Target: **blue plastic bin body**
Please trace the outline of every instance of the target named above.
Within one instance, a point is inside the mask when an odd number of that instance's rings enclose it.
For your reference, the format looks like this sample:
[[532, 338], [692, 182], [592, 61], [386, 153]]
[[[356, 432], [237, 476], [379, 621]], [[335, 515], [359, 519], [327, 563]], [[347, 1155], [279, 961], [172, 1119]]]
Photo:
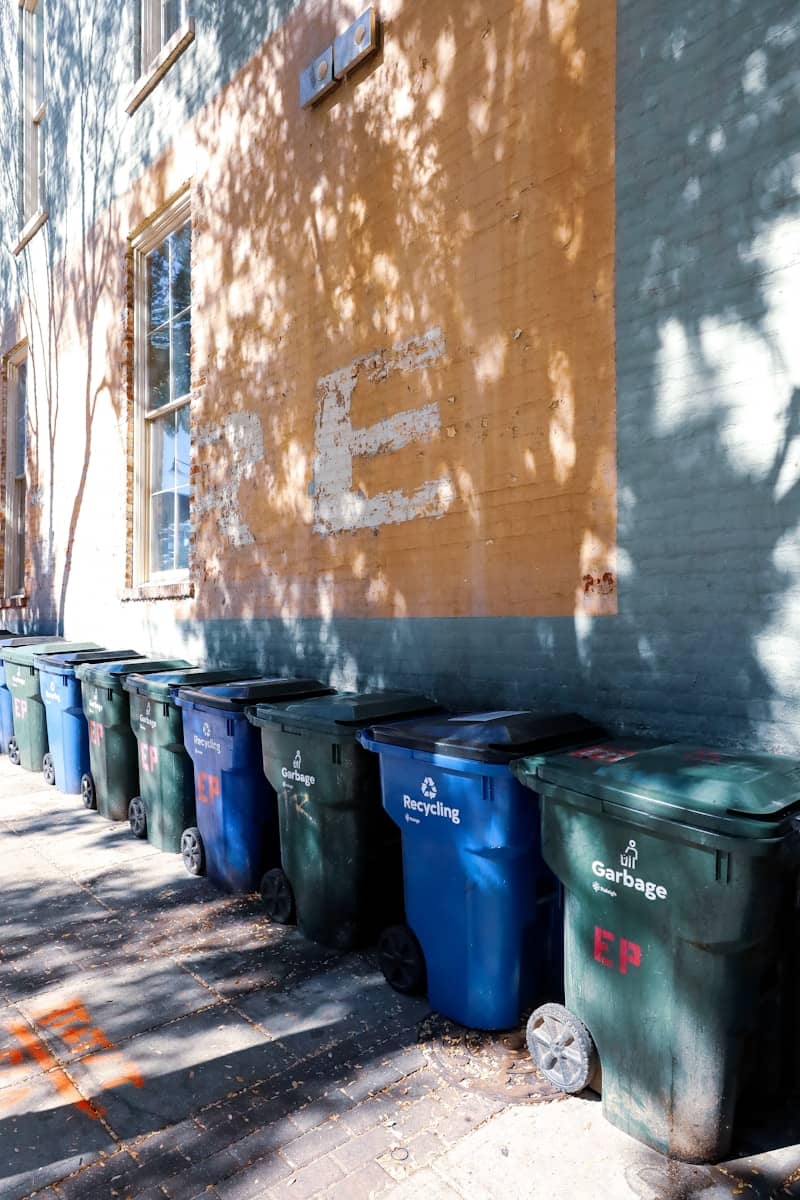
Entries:
[[10, 739], [14, 736], [13, 721], [13, 700], [6, 682], [5, 662], [0, 658], [0, 753], [7, 754]]
[[380, 755], [383, 806], [401, 830], [406, 921], [419, 942], [426, 961], [429, 1003], [439, 1012], [462, 1025], [483, 1029], [512, 1028], [541, 995], [563, 985], [563, 947], [561, 890], [542, 857], [538, 796], [519, 785], [507, 765], [521, 753], [536, 754], [588, 740], [598, 729], [576, 714], [542, 714], [526, 710], [440, 715], [392, 726], [373, 725], [358, 734], [362, 745]]
[[176, 700], [183, 710], [184, 743], [194, 765], [198, 828], [203, 840], [208, 878], [219, 887], [232, 892], [252, 892], [257, 890], [264, 870], [279, 861], [276, 796], [263, 775], [260, 737], [242, 712], [225, 712], [186, 701], [179, 695]]
[[134, 650], [85, 652], [44, 655], [33, 660], [39, 672], [41, 697], [44, 704], [49, 748], [53, 761], [57, 789], [65, 793], [80, 794], [82, 775], [90, 773], [88, 726], [83, 710], [81, 682], [76, 675], [75, 666], [84, 661], [124, 660], [139, 657]]
[[324, 692], [324, 685], [315, 680], [290, 680], [269, 678], [181, 689], [175, 698], [183, 713], [184, 744], [194, 766], [197, 824], [203, 843], [207, 878], [226, 891], [247, 893], [257, 891], [266, 869], [280, 864], [277, 800], [275, 792], [264, 775], [260, 731], [247, 720], [244, 707], [262, 698], [286, 699]]
[[540, 822], [537, 801], [516, 782], [506, 766], [433, 755], [373, 742], [362, 735], [362, 744], [379, 753], [384, 808], [402, 831], [405, 918], [419, 941], [426, 959], [429, 1003], [436, 1011], [470, 1028], [497, 1029], [514, 1027], [539, 993], [538, 981], [554, 951], [549, 937], [558, 888], [540, 856]]

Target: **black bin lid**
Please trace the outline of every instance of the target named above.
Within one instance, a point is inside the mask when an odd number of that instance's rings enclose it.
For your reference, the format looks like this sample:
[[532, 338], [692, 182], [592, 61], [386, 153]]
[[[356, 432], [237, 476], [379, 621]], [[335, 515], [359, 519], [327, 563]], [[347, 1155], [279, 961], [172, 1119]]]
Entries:
[[131, 649], [112, 650], [108, 649], [96, 649], [94, 650], [77, 650], [44, 654], [34, 658], [34, 666], [41, 668], [46, 671], [61, 668], [69, 669], [82, 663], [95, 663], [138, 659], [142, 657], [140, 653]]
[[369, 738], [377, 742], [427, 753], [488, 763], [504, 764], [522, 756], [543, 753], [603, 736], [603, 731], [596, 725], [575, 713], [555, 714], [524, 710], [502, 710], [433, 716], [405, 722], [401, 725], [375, 725], [366, 731]]
[[7, 636], [0, 636], [0, 645], [5, 646], [12, 647], [31, 645], [38, 643], [43, 645], [62, 642], [66, 639], [56, 636], [40, 635], [29, 635], [19, 636], [11, 634]]
[[231, 668], [195, 667], [147, 673], [131, 673], [124, 678], [123, 685], [126, 691], [165, 703], [172, 703], [175, 695], [182, 686], [189, 685], [194, 682], [198, 684], [236, 680], [242, 677], [243, 671]]
[[333, 690], [315, 678], [254, 677], [227, 684], [211, 684], [201, 687], [181, 687], [178, 693], [179, 700], [186, 700], [201, 706], [229, 711], [242, 711], [246, 706], [264, 702], [287, 700], [296, 697], [310, 697], [330, 694]]
[[285, 704], [259, 705], [248, 715], [253, 724], [264, 726], [271, 723], [290, 724], [296, 728], [318, 731], [335, 735], [349, 730], [350, 734], [378, 718], [404, 720], [408, 716], [442, 710], [431, 698], [421, 694], [392, 690], [369, 692], [334, 692], [330, 690], [323, 696]]

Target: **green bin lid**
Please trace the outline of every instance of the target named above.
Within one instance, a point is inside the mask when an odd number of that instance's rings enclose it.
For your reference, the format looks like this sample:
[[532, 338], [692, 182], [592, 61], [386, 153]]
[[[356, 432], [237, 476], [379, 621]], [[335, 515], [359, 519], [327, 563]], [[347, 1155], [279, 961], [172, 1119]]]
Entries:
[[163, 672], [173, 669], [190, 667], [189, 663], [184, 659], [139, 658], [107, 663], [97, 663], [85, 662], [77, 668], [76, 675], [83, 682], [107, 688], [121, 686], [125, 676], [134, 673]]
[[402, 718], [408, 715], [439, 711], [439, 706], [428, 696], [409, 692], [389, 690], [376, 692], [340, 692], [305, 700], [273, 705], [259, 704], [247, 714], [255, 725], [290, 722], [294, 727], [335, 734], [364, 727], [379, 719]]
[[175, 691], [184, 684], [220, 682], [240, 679], [247, 674], [246, 670], [230, 668], [211, 669], [204, 667], [191, 667], [186, 669], [149, 673], [132, 673], [126, 676], [123, 682], [124, 688], [130, 692], [135, 692], [147, 698], [166, 702], [171, 700]]
[[179, 693], [180, 699], [203, 707], [231, 711], [240, 711], [246, 706], [271, 699], [275, 701], [288, 700], [293, 697], [304, 697], [331, 694], [333, 690], [315, 678], [256, 677], [225, 684], [221, 683], [200, 687], [182, 687]]
[[701, 745], [616, 739], [536, 760], [523, 759], [515, 765], [515, 774], [530, 786], [554, 786], [598, 802], [601, 809], [627, 810], [735, 836], [761, 836], [800, 806], [800, 759], [759, 754], [733, 753]]
[[33, 666], [35, 657], [41, 654], [83, 650], [98, 650], [102, 649], [98, 644], [85, 642], [69, 642], [62, 639], [55, 639], [49, 642], [41, 642], [16, 647], [0, 645], [0, 655], [5, 661], [14, 663], [18, 665]]
[[111, 662], [117, 660], [138, 660], [142, 657], [139, 653], [130, 649], [124, 649], [116, 650], [105, 649], [101, 650], [75, 650], [56, 653], [38, 653], [34, 659], [34, 667], [56, 674], [63, 669], [70, 670], [84, 662]]

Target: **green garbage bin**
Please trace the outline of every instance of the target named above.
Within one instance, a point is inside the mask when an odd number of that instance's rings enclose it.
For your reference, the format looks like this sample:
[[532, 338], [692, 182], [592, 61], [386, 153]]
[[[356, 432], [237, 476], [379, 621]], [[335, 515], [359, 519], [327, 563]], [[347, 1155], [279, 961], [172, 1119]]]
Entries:
[[131, 800], [129, 810], [132, 834], [146, 838], [162, 851], [180, 853], [183, 829], [196, 826], [196, 808], [193, 764], [184, 747], [182, 711], [176, 702], [176, 692], [182, 685], [191, 686], [247, 678], [251, 673], [244, 669], [212, 669], [196, 667], [148, 674], [131, 673], [124, 678], [123, 686], [130, 697], [130, 721], [138, 746], [140, 794]]
[[402, 916], [402, 859], [399, 831], [383, 809], [378, 758], [359, 745], [355, 733], [364, 726], [439, 710], [431, 698], [411, 693], [389, 691], [373, 693], [343, 693], [275, 705], [260, 704], [247, 711], [248, 719], [261, 730], [264, 773], [277, 794], [281, 866], [265, 873], [261, 893], [269, 914], [283, 924], [296, 920], [300, 931], [309, 938], [342, 951], [367, 941], [384, 926]]
[[[6, 683], [5, 670], [5, 664], [0, 655], [0, 753], [8, 754], [11, 749], [16, 757], [16, 743], [14, 739], [13, 714], [13, 699]], [[10, 646], [29, 645], [46, 642], [58, 642], [64, 640], [50, 635], [27, 635], [18, 637], [4, 630], [0, 630], [0, 643]]]
[[80, 783], [83, 802], [87, 809], [95, 809], [108, 820], [119, 821], [128, 820], [130, 803], [139, 793], [139, 765], [137, 740], [131, 726], [129, 696], [123, 685], [125, 678], [132, 673], [142, 674], [190, 667], [189, 663], [181, 659], [157, 659], [153, 658], [105, 663], [85, 663], [77, 667], [76, 674], [81, 684], [82, 708], [88, 724], [90, 771], [82, 776]]
[[39, 674], [33, 659], [40, 654], [101, 649], [96, 643], [82, 642], [69, 642], [62, 639], [53, 640], [23, 645], [0, 645], [0, 654], [6, 667], [6, 683], [12, 697], [13, 709], [14, 736], [9, 745], [9, 759], [29, 771], [42, 771], [44, 758], [48, 751], [48, 740], [45, 707], [41, 697]]
[[533, 1012], [528, 1025], [528, 1045], [541, 1071], [565, 1092], [579, 1092], [601, 1069], [603, 1113], [615, 1126], [672, 1157], [698, 1162], [719, 1161], [729, 1149], [737, 1100], [743, 1093], [749, 1064], [762, 1069], [768, 1037], [780, 1025], [781, 987], [798, 954], [783, 933], [792, 919], [798, 872], [796, 815], [800, 807], [800, 760], [723, 752], [695, 745], [613, 741], [539, 759], [519, 759], [511, 769], [541, 797], [543, 856], [565, 888], [565, 1005], [547, 1004]]

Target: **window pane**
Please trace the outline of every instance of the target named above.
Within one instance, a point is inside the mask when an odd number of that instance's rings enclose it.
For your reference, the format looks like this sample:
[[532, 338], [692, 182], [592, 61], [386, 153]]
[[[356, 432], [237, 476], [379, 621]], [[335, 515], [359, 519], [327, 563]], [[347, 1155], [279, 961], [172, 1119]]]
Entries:
[[24, 592], [25, 544], [25, 523], [26, 485], [24, 477], [14, 481], [14, 548], [13, 552], [14, 564], [14, 578], [12, 582], [12, 592], [18, 594]]
[[14, 476], [25, 476], [27, 413], [27, 362], [21, 362], [17, 369], [15, 413], [14, 462]]
[[176, 485], [178, 489], [188, 491], [190, 462], [190, 434], [189, 430], [190, 412], [188, 404], [176, 411], [176, 447], [175, 451], [176, 467]]
[[181, 0], [162, 0], [162, 44], [166, 42], [179, 27], [181, 22]]
[[189, 568], [189, 533], [190, 529], [189, 514], [190, 505], [188, 491], [179, 493], [177, 497], [178, 519], [176, 568]]
[[147, 296], [148, 328], [152, 329], [165, 323], [169, 316], [169, 269], [167, 244], [164, 243], [147, 255]]
[[148, 338], [147, 369], [147, 410], [157, 409], [170, 402], [170, 361], [169, 326], [150, 334]]
[[174, 566], [174, 493], [172, 491], [151, 496], [150, 549], [150, 572], [155, 573], [172, 570]]
[[189, 221], [181, 229], [170, 235], [171, 277], [171, 284], [172, 296], [171, 311], [173, 316], [189, 307], [191, 299], [190, 282], [191, 229]]
[[38, 109], [44, 100], [44, 41], [43, 18], [43, 3], [39, 2], [32, 14], [33, 29], [32, 33], [34, 47], [33, 51], [34, 59], [34, 75], [33, 84], [35, 109]]
[[172, 398], [176, 400], [189, 394], [190, 388], [190, 351], [191, 329], [190, 313], [187, 312], [175, 319], [172, 326], [173, 334], [173, 387]]
[[175, 414], [170, 413], [165, 417], [149, 423], [151, 452], [150, 461], [150, 493], [156, 493], [173, 490], [175, 485], [175, 455], [176, 439]]

